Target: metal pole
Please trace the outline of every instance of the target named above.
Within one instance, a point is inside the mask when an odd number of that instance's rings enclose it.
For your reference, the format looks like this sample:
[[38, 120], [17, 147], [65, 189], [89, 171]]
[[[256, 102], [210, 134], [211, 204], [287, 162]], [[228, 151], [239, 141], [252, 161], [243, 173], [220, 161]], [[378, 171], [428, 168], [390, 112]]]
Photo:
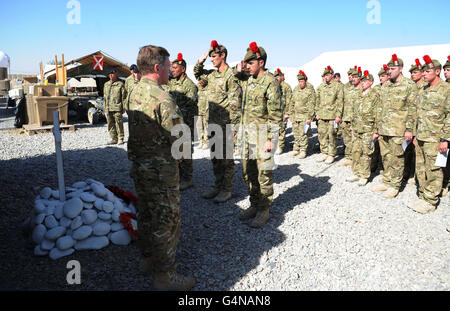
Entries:
[[65, 202], [65, 184], [64, 179], [63, 162], [61, 146], [62, 138], [60, 130], [59, 119], [59, 112], [55, 109], [52, 114], [53, 114], [53, 133], [55, 140], [55, 147], [57, 167], [58, 182], [59, 194], [59, 198], [61, 202]]

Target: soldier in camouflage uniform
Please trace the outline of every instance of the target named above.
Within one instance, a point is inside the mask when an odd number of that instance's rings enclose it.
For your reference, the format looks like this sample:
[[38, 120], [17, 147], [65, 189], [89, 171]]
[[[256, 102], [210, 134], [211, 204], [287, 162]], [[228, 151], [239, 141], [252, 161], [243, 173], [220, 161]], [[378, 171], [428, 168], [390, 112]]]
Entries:
[[274, 77], [278, 80], [281, 86], [282, 96], [282, 107], [283, 121], [281, 125], [280, 132], [276, 154], [280, 154], [284, 151], [285, 141], [286, 129], [287, 125], [285, 121], [287, 121], [288, 117], [287, 111], [289, 110], [292, 94], [292, 90], [289, 84], [285, 82], [284, 75], [278, 67], [274, 73]]
[[419, 94], [417, 109], [415, 128], [416, 138], [416, 164], [418, 169], [423, 167], [424, 175], [423, 180], [419, 180], [419, 200], [415, 201], [408, 205], [411, 209], [422, 214], [434, 211], [439, 203], [439, 196], [442, 190], [443, 178], [443, 169], [434, 165], [438, 152], [444, 153], [448, 151], [448, 146], [450, 139], [450, 86], [439, 77], [442, 67], [438, 60], [432, 60], [427, 54], [424, 58], [426, 66], [425, 77], [427, 84]]
[[198, 81], [198, 112], [200, 119], [202, 129], [201, 130], [201, 143], [199, 147], [200, 148], [205, 150], [208, 149], [208, 134], [207, 130], [209, 117], [209, 108], [207, 88], [207, 79]]
[[343, 140], [345, 147], [345, 157], [343, 162], [341, 162], [340, 166], [348, 166], [352, 165], [352, 160], [353, 156], [352, 151], [352, 143], [353, 137], [352, 128], [353, 106], [355, 105], [355, 101], [359, 103], [359, 98], [361, 95], [361, 84], [360, 86], [362, 76], [361, 67], [351, 71], [351, 86], [344, 87], [344, 106], [343, 113], [342, 122], [339, 127], [340, 132], [341, 131]]
[[[314, 117], [314, 113], [316, 98], [314, 88], [307, 87], [307, 76], [301, 69], [297, 76], [299, 83], [294, 89], [291, 101], [290, 110], [288, 114], [292, 119], [292, 123], [294, 138], [293, 155], [299, 155], [300, 160], [301, 159], [305, 158], [307, 154], [308, 144], [308, 137], [311, 130], [311, 124]], [[305, 124], [309, 125], [305, 133]]]
[[172, 61], [172, 79], [170, 79], [168, 85], [170, 94], [181, 111], [183, 116], [184, 122], [188, 125], [191, 132], [191, 146], [189, 158], [183, 159], [180, 165], [180, 190], [184, 190], [193, 186], [193, 162], [192, 158], [193, 148], [192, 143], [194, 140], [194, 131], [195, 125], [194, 119], [198, 114], [197, 100], [198, 100], [197, 87], [191, 79], [186, 74], [186, 63], [181, 53], [179, 53], [176, 59]]
[[389, 198], [393, 198], [397, 196], [402, 182], [404, 167], [404, 151], [402, 145], [404, 141], [412, 142], [413, 138], [414, 117], [416, 108], [416, 101], [418, 89], [414, 82], [402, 75], [403, 61], [394, 54], [388, 64], [390, 80], [383, 84], [381, 89], [380, 102], [377, 113], [377, 124], [381, 154], [384, 168], [383, 175], [383, 182], [375, 186], [371, 191], [378, 192], [386, 191], [384, 197]]
[[131, 95], [129, 116], [130, 132], [128, 143], [128, 156], [132, 164], [130, 175], [133, 179], [139, 200], [138, 209], [138, 236], [137, 244], [143, 256], [140, 267], [141, 272], [145, 274], [155, 272], [154, 288], [161, 290], [188, 290], [193, 287], [195, 282], [193, 278], [176, 273], [176, 251], [179, 239], [180, 227], [180, 207], [179, 174], [178, 161], [172, 156], [171, 149], [176, 138], [170, 134], [174, 125], [183, 122], [182, 115], [170, 94], [164, 91], [160, 84], [167, 84], [170, 62], [168, 52], [164, 48], [152, 46], [143, 46], [139, 52], [137, 61], [142, 78]]
[[[243, 95], [241, 113], [241, 129], [243, 136], [242, 170], [244, 179], [247, 184], [250, 196], [250, 207], [239, 215], [240, 221], [254, 218], [250, 224], [251, 227], [261, 227], [266, 223], [270, 216], [269, 210], [273, 200], [273, 177], [274, 161], [273, 154], [279, 130], [283, 121], [281, 102], [281, 89], [279, 83], [270, 72], [265, 69], [267, 55], [263, 47], [258, 47], [257, 43], [252, 41], [243, 60], [237, 70], [236, 76], [239, 80]], [[243, 70], [245, 65], [248, 69], [249, 76]]]
[[337, 130], [334, 125], [340, 123], [342, 119], [343, 107], [343, 85], [337, 82], [332, 80], [333, 74], [334, 73], [331, 67], [327, 66], [322, 75], [325, 80], [318, 89], [317, 94], [316, 119], [319, 121], [318, 126], [318, 134], [322, 156], [318, 161], [319, 162], [325, 161], [326, 164], [330, 164], [334, 162], [337, 150]]
[[117, 79], [117, 69], [112, 69], [109, 75], [110, 80], [104, 84], [104, 107], [107, 118], [108, 131], [112, 140], [107, 145], [118, 144], [123, 144], [124, 142], [123, 116], [124, 110], [124, 104], [126, 101], [127, 94], [124, 86], [122, 82]]
[[372, 75], [367, 71], [365, 71], [361, 81], [361, 87], [354, 91], [358, 91], [360, 94], [354, 102], [353, 100], [352, 123], [353, 140], [352, 159], [352, 166], [353, 176], [347, 179], [347, 181], [352, 182], [359, 180], [358, 185], [362, 186], [366, 185], [371, 174], [371, 156], [373, 152], [373, 145], [374, 134], [376, 134], [376, 125], [375, 120], [377, 107], [379, 99], [377, 92], [371, 88], [374, 80]]
[[[443, 184], [442, 197], [446, 196], [448, 192], [450, 184], [450, 156], [449, 156], [447, 161], [447, 165], [445, 169], [444, 170], [444, 180]], [[449, 55], [443, 67], [444, 71], [444, 76], [446, 80], [447, 83], [450, 83], [450, 57]]]
[[129, 108], [129, 103], [130, 95], [140, 80], [141, 79], [141, 75], [138, 70], [137, 65], [134, 64], [130, 66], [130, 71], [131, 75], [125, 80], [125, 88], [127, 96], [126, 103], [126, 109], [128, 112]]
[[[227, 124], [238, 125], [239, 115], [240, 89], [232, 70], [226, 62], [227, 50], [223, 45], [219, 45], [215, 39], [211, 43], [211, 48], [202, 56], [194, 67], [194, 75], [198, 81], [202, 78], [206, 78], [208, 82], [209, 122], [221, 127], [223, 135], [223, 141], [221, 141], [223, 149], [223, 153], [212, 157], [212, 161], [215, 178], [215, 184], [210, 191], [203, 194], [203, 198], [210, 199], [214, 198], [214, 203], [223, 203], [230, 199], [232, 194], [232, 185], [234, 173], [234, 160], [227, 158], [227, 145], [233, 145], [234, 138], [232, 133], [227, 133], [226, 128]], [[216, 70], [204, 70], [203, 64], [209, 55]], [[214, 142], [211, 148], [211, 152], [216, 154], [216, 146]], [[210, 143], [212, 142], [213, 137], [209, 137]]]

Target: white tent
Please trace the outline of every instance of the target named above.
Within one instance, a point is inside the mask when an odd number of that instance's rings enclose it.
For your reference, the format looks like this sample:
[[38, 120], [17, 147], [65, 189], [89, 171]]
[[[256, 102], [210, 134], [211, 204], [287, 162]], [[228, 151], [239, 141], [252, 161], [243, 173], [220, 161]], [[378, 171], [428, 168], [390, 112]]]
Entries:
[[7, 54], [2, 51], [0, 51], [0, 67], [7, 68], [9, 68], [10, 64], [10, 58]]

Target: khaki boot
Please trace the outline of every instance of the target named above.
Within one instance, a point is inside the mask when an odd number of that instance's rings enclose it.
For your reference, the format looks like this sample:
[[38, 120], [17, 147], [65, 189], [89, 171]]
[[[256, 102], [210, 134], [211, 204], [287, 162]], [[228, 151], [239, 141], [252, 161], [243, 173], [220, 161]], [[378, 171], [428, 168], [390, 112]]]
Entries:
[[436, 208], [437, 207], [423, 200], [419, 200], [413, 203], [415, 204], [410, 204], [413, 206], [407, 206], [409, 207], [413, 210], [419, 213], [424, 214], [434, 211]]
[[300, 151], [299, 155], [297, 156], [301, 159], [307, 158], [306, 157], [306, 152], [304, 151]]
[[118, 143], [117, 141], [113, 140], [110, 141], [106, 144], [109, 145], [114, 145]]
[[448, 192], [448, 187], [444, 188], [443, 188], [441, 193], [441, 197], [444, 197], [448, 194], [449, 190]]
[[450, 227], [449, 225], [446, 229], [449, 233], [450, 231]]
[[214, 198], [213, 202], [218, 203], [223, 203], [227, 201], [232, 197], [232, 193], [227, 191], [223, 191], [223, 190], [218, 193], [218, 195]]
[[214, 187], [211, 190], [203, 194], [202, 197], [206, 199], [211, 199], [217, 196], [220, 191], [220, 190]]
[[368, 183], [368, 179], [367, 178], [363, 178], [359, 180], [358, 185], [359, 186], [364, 186]]
[[203, 144], [201, 149], [205, 150], [209, 149], [208, 143], [207, 142], [203, 143]]
[[242, 221], [247, 220], [256, 216], [257, 212], [257, 208], [253, 206], [251, 206], [251, 207], [243, 211], [239, 214], [239, 219]]
[[277, 148], [276, 152], [274, 153], [277, 155], [283, 154], [281, 153], [283, 152], [282, 148]]
[[186, 190], [187, 189], [191, 187], [193, 187], [193, 183], [192, 179], [190, 180], [181, 180], [180, 185], [180, 191]]
[[360, 178], [355, 175], [353, 175], [349, 177], [345, 180], [348, 182], [354, 182], [359, 180]]
[[391, 199], [396, 197], [398, 195], [399, 191], [398, 189], [390, 188], [385, 192], [385, 193], [384, 197], [387, 198]]
[[347, 166], [351, 166], [352, 165], [352, 161], [348, 159], [344, 159], [344, 160], [340, 162], [339, 166], [343, 167]]
[[254, 228], [259, 228], [263, 226], [267, 221], [270, 217], [269, 210], [268, 208], [263, 210], [258, 211], [255, 217], [251, 223], [250, 226]]
[[419, 205], [422, 200], [420, 199], [418, 200], [416, 200], [407, 204], [407, 207], [414, 210], [414, 208], [418, 205]]
[[416, 184], [415, 179], [414, 177], [410, 178], [409, 178], [407, 182], [408, 184], [415, 185]]
[[118, 141], [118, 145], [123, 145], [124, 143], [124, 139], [119, 139]]
[[331, 164], [333, 163], [335, 159], [334, 156], [328, 156], [325, 161], [324, 163], [327, 164]]
[[191, 289], [195, 284], [195, 279], [190, 276], [185, 276], [177, 273], [173, 271], [169, 272], [162, 272], [156, 273], [154, 281], [153, 286], [155, 290], [170, 291], [187, 291]]
[[148, 257], [142, 257], [140, 261], [139, 270], [142, 274], [147, 275], [148, 275], [152, 274], [153, 270], [153, 265], [151, 259]]
[[318, 160], [315, 161], [317, 162], [321, 162], [325, 161], [328, 157], [326, 154], [324, 154], [322, 155], [321, 156]]
[[388, 187], [381, 183], [382, 184], [375, 185], [371, 190], [371, 191], [376, 192], [383, 192], [388, 190]]
[[291, 154], [291, 156], [295, 156], [299, 155], [299, 151], [294, 150]]

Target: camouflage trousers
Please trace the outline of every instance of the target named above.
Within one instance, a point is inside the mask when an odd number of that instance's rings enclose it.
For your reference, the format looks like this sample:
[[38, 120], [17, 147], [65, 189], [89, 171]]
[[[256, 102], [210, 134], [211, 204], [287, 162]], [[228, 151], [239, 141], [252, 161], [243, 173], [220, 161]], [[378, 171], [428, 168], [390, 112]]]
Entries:
[[281, 124], [279, 132], [278, 145], [278, 149], [279, 147], [282, 151], [283, 150], [285, 145], [286, 129], [287, 125], [286, 121], [282, 121]]
[[192, 157], [193, 153], [194, 152], [192, 143], [194, 140], [194, 133], [193, 120], [191, 125], [191, 122], [189, 125], [191, 133], [191, 139], [190, 158], [184, 159], [179, 163], [179, 170], [180, 178], [187, 181], [191, 181], [193, 177], [193, 161]]
[[302, 151], [306, 152], [308, 147], [308, 136], [311, 130], [310, 126], [306, 134], [304, 131], [304, 126], [306, 122], [305, 120], [296, 120], [292, 122], [293, 131], [294, 135], [294, 143], [293, 150], [296, 151]]
[[[214, 173], [215, 177], [215, 188], [221, 190], [228, 192], [232, 192], [232, 188], [234, 175], [234, 159], [227, 159], [226, 154], [227, 150], [227, 146], [226, 139], [230, 140], [230, 138], [232, 143], [235, 138], [233, 137], [226, 137], [226, 131], [225, 127], [222, 128], [224, 139], [222, 143], [223, 153], [220, 158], [212, 157], [211, 159]], [[214, 142], [210, 148], [212, 153], [216, 151], [216, 146]], [[215, 136], [210, 136], [209, 138], [210, 140]]]
[[199, 115], [199, 133], [200, 133], [199, 137], [202, 143], [207, 143], [208, 139], [208, 134], [207, 130], [208, 126], [208, 115]]
[[382, 158], [381, 157], [379, 141], [377, 139], [374, 144], [374, 148], [373, 153], [371, 159], [371, 171], [374, 172], [378, 169], [383, 170]]
[[439, 196], [442, 189], [444, 174], [442, 168], [434, 165], [436, 160], [439, 146], [439, 142], [434, 143], [422, 141], [417, 139], [417, 143], [415, 147], [416, 157], [416, 173], [419, 185], [419, 198], [424, 200], [433, 205], [438, 205], [439, 201]]
[[352, 136], [351, 122], [347, 121], [343, 121], [339, 126], [339, 130], [341, 133], [342, 138], [345, 146], [345, 158], [351, 160], [353, 155], [352, 152], [353, 137]]
[[180, 200], [178, 164], [174, 161], [168, 162], [149, 162], [146, 158], [141, 161], [133, 161], [130, 176], [133, 178], [138, 198], [138, 231], [137, 244], [143, 256], [150, 259], [156, 272], [161, 271], [173, 271], [176, 267], [176, 251], [179, 240], [180, 224], [180, 210], [179, 206]]
[[108, 131], [112, 140], [112, 141], [116, 142], [119, 140], [123, 141], [124, 139], [123, 115], [121, 111], [108, 111], [107, 117], [107, 121]]
[[354, 175], [360, 178], [368, 179], [371, 174], [371, 156], [373, 153], [373, 149], [371, 149], [372, 133], [361, 133], [353, 132], [352, 149], [352, 170]]
[[324, 120], [320, 119], [318, 123], [318, 135], [320, 146], [321, 153], [330, 156], [334, 157], [337, 152], [337, 132], [334, 128], [334, 120]]
[[257, 159], [251, 159], [247, 156], [244, 156], [242, 160], [242, 170], [243, 178], [247, 185], [250, 197], [251, 206], [257, 208], [257, 210], [264, 210], [269, 209], [273, 201], [273, 168], [273, 159], [270, 153], [265, 153], [263, 157], [257, 157]]
[[380, 148], [380, 152], [382, 157], [382, 161], [384, 169], [383, 172], [383, 182], [386, 186], [391, 187], [398, 190], [401, 186], [404, 168], [404, 154], [402, 146], [404, 139], [403, 137], [389, 136], [380, 136], [379, 139]]

